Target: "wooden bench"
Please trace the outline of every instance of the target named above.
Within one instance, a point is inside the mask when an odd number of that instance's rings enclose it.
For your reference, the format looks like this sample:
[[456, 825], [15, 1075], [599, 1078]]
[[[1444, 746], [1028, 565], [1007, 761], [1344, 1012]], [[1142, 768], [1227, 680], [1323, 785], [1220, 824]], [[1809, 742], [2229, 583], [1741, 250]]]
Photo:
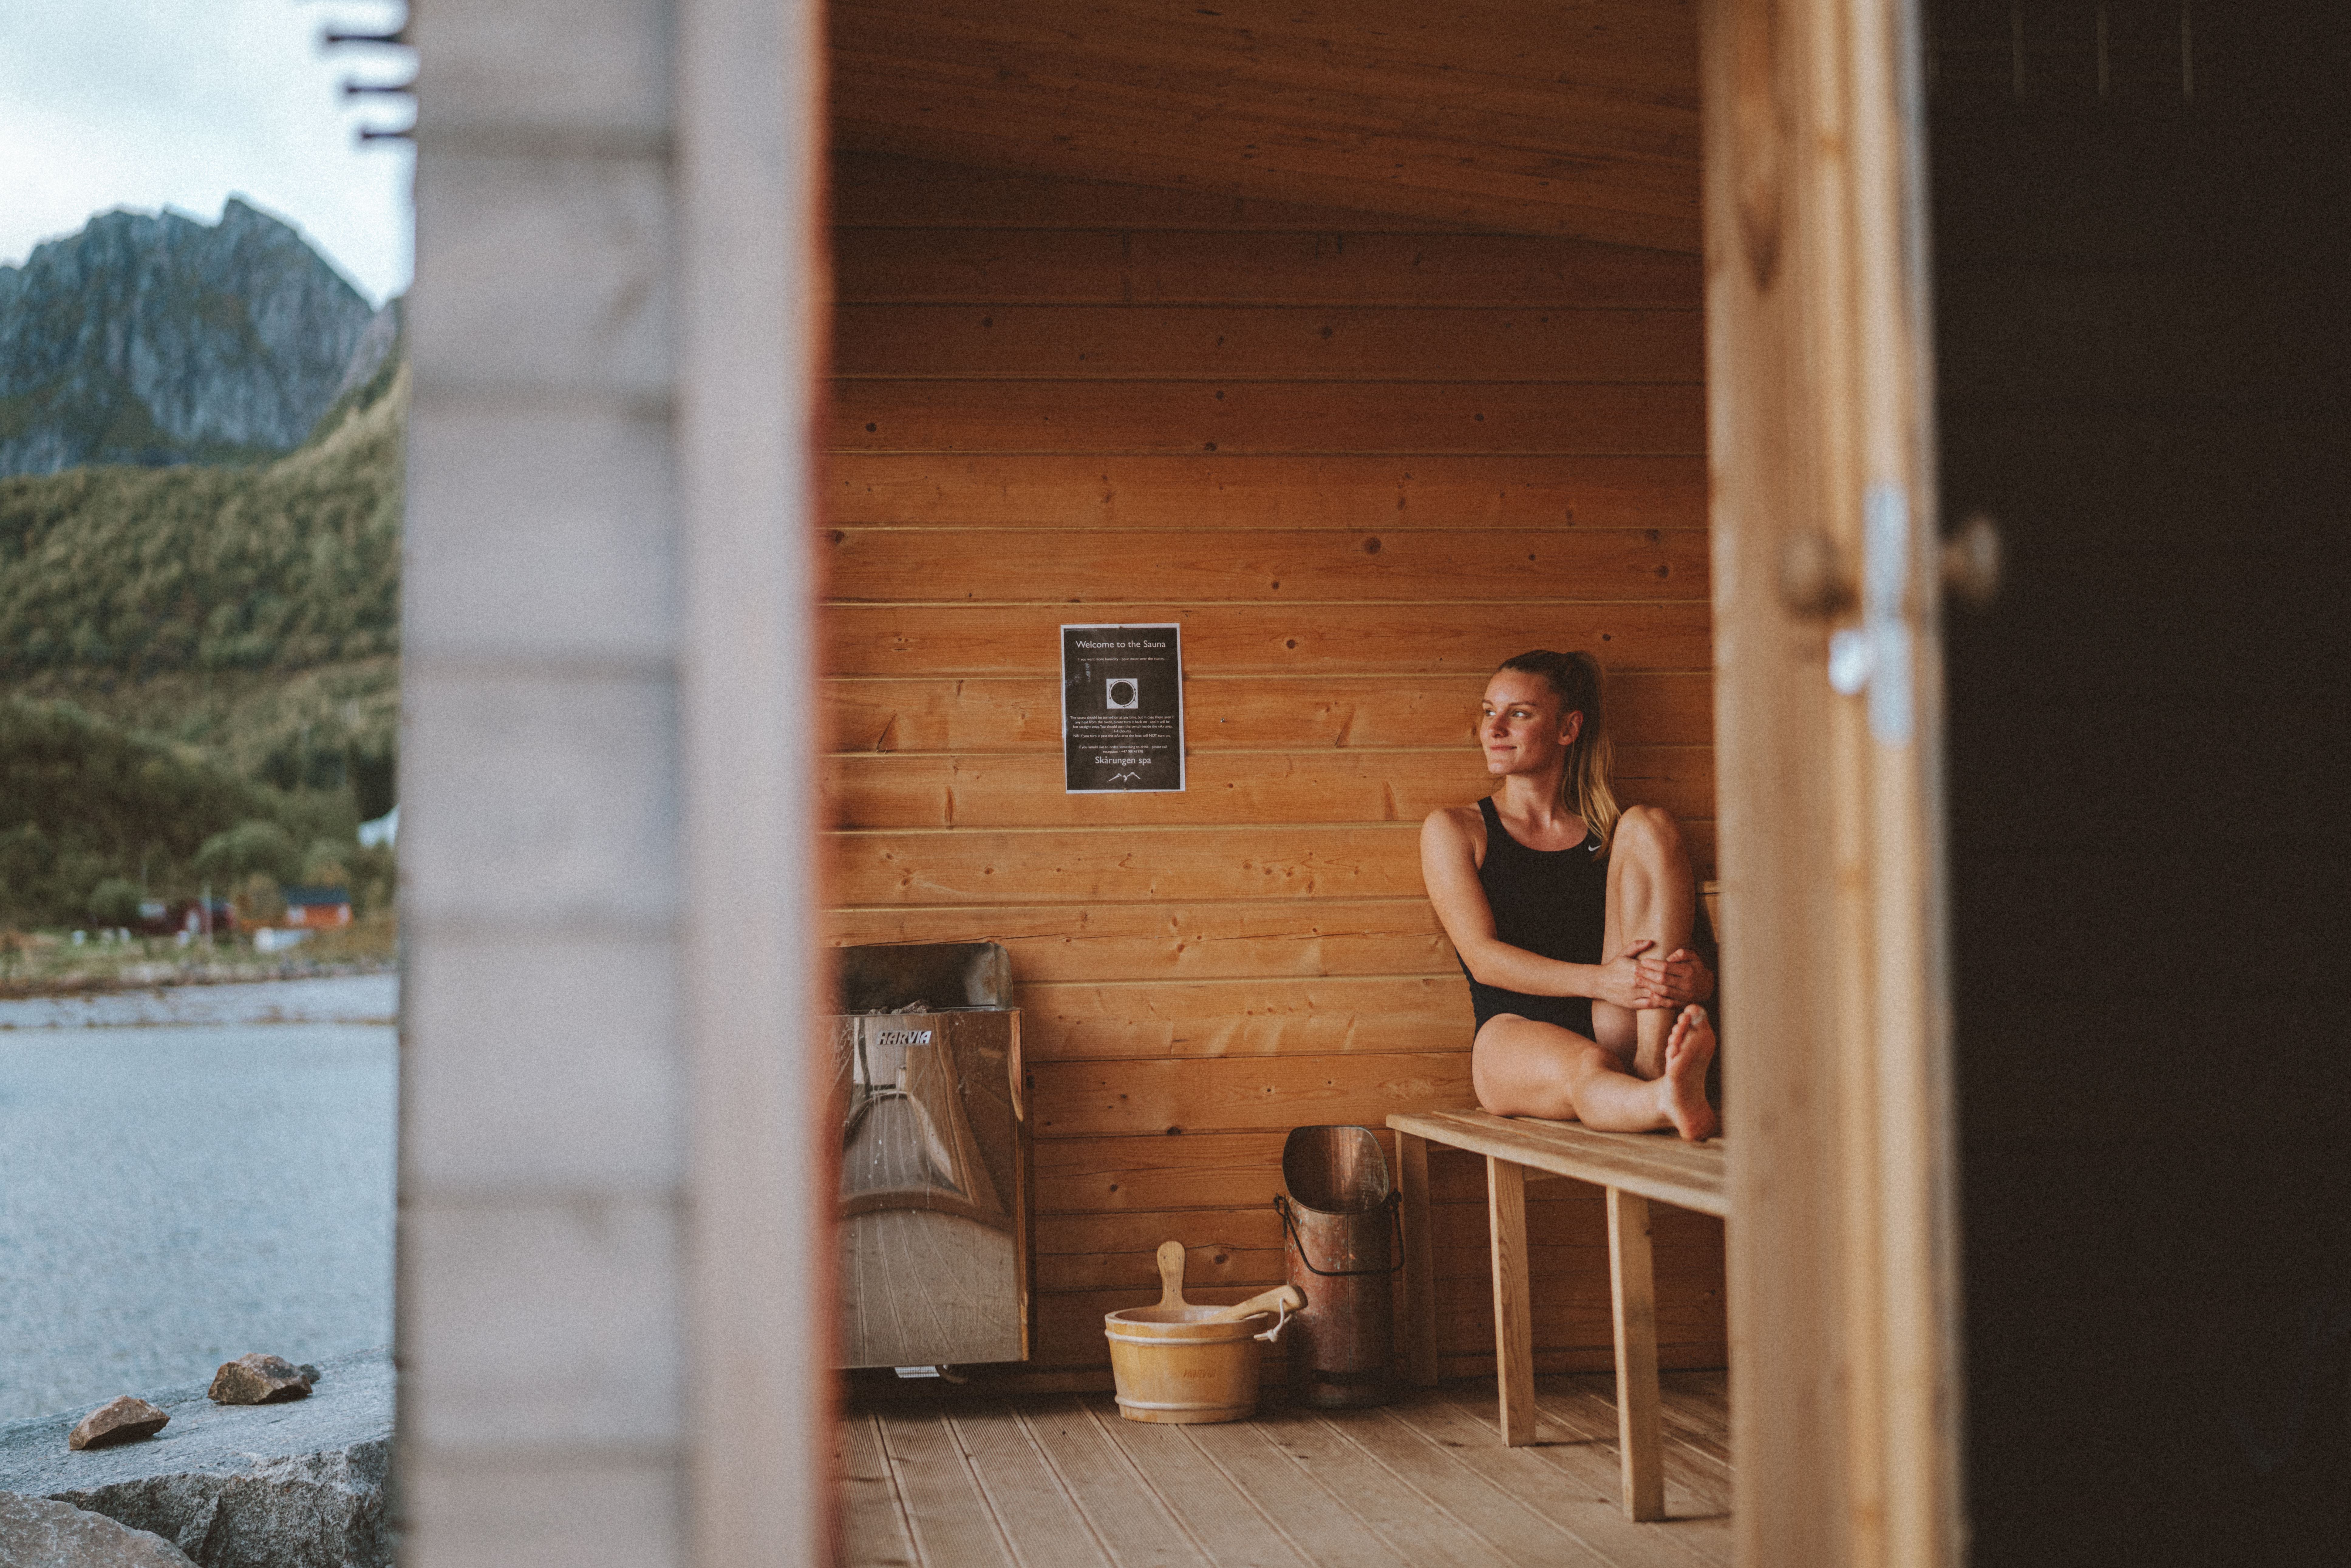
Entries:
[[1427, 1184], [1427, 1144], [1434, 1143], [1485, 1155], [1488, 1173], [1501, 1430], [1506, 1445], [1524, 1446], [1537, 1437], [1523, 1184], [1530, 1179], [1563, 1176], [1605, 1188], [1624, 1507], [1634, 1521], [1664, 1517], [1659, 1390], [1648, 1204], [1652, 1199], [1721, 1217], [1729, 1214], [1723, 1144], [1690, 1144], [1667, 1135], [1594, 1132], [1578, 1124], [1502, 1117], [1474, 1111], [1390, 1114], [1386, 1124], [1397, 1134], [1404, 1226], [1406, 1374], [1424, 1386], [1437, 1383], [1435, 1288]]

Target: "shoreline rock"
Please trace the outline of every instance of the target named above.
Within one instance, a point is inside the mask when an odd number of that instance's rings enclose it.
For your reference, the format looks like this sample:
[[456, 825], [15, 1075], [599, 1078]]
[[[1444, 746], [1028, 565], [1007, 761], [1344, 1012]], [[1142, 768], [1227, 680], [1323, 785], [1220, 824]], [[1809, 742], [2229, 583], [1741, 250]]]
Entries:
[[300, 1367], [273, 1354], [256, 1352], [221, 1364], [207, 1391], [208, 1399], [222, 1405], [258, 1405], [308, 1398], [318, 1374], [316, 1369]]
[[65, 1568], [192, 1568], [191, 1559], [167, 1540], [71, 1505], [0, 1490], [0, 1564]]
[[267, 1461], [235, 1475], [182, 1473], [152, 1477], [88, 1490], [56, 1493], [52, 1498], [171, 1542], [200, 1568], [391, 1568], [392, 1552], [383, 1501], [392, 1448], [388, 1437], [340, 1448]]
[[65, 1414], [0, 1427], [0, 1489], [68, 1504], [162, 1538], [200, 1568], [391, 1568], [392, 1555], [385, 1492], [392, 1429], [393, 1372], [388, 1352], [375, 1351], [328, 1360], [310, 1398], [263, 1405], [214, 1405], [203, 1384], [155, 1395], [172, 1424], [148, 1441], [74, 1452], [62, 1440], [77, 1417]]
[[169, 1415], [160, 1407], [133, 1396], [123, 1395], [91, 1411], [68, 1435], [68, 1448], [77, 1451], [139, 1440], [154, 1435], [169, 1423]]

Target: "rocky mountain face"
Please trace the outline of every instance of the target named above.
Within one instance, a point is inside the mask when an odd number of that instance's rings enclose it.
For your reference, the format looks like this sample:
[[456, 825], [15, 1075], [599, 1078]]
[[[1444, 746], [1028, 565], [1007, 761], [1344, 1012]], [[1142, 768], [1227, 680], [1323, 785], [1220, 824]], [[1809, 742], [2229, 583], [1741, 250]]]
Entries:
[[[217, 225], [173, 214], [109, 213], [94, 218], [79, 234], [38, 246], [22, 267], [0, 267], [0, 476], [49, 473], [83, 465], [244, 462], [284, 453], [301, 444], [350, 383], [371, 377], [397, 332], [397, 316], [378, 312], [287, 225], [231, 197]], [[360, 370], [363, 343], [375, 361]]]

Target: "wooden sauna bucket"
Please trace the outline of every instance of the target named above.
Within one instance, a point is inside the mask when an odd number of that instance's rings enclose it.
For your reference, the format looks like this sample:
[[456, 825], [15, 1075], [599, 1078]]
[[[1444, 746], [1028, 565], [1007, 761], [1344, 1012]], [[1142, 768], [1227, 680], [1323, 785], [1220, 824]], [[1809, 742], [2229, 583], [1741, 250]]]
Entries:
[[1202, 1424], [1245, 1419], [1258, 1403], [1261, 1343], [1274, 1342], [1290, 1312], [1303, 1302], [1297, 1291], [1286, 1285], [1233, 1307], [1187, 1304], [1183, 1298], [1184, 1247], [1172, 1239], [1158, 1249], [1164, 1292], [1160, 1303], [1106, 1313], [1105, 1324], [1121, 1415], [1131, 1420], [1167, 1424]]

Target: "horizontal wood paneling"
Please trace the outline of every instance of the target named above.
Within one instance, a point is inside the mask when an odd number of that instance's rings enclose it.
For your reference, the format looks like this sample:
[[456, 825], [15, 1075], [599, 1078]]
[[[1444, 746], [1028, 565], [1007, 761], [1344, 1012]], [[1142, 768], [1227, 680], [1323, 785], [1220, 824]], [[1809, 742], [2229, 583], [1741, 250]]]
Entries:
[[1286, 1130], [1301, 1124], [1341, 1124], [1384, 1125], [1387, 1113], [1416, 1106], [1469, 1103], [1468, 1052], [1457, 1048], [1414, 1053], [1052, 1061], [1033, 1066], [1032, 1124], [1040, 1137], [1203, 1131]]
[[1695, 454], [1703, 450], [1703, 395], [1692, 385], [1490, 382], [1267, 382], [997, 381], [946, 379], [927, 382], [845, 381], [836, 386], [831, 445], [841, 451], [942, 452], [1175, 453]]
[[1246, 534], [1173, 535], [1165, 531], [838, 528], [830, 530], [829, 582], [835, 599], [851, 604], [936, 601], [1106, 604], [1163, 597], [1166, 581], [1182, 580], [1196, 601], [1513, 602], [1704, 596], [1708, 591], [1707, 536], [1695, 530], [1586, 528], [1468, 532], [1385, 529], [1357, 534], [1325, 530], [1259, 530]]
[[[1234, 1209], [1264, 1205], [1280, 1189], [1280, 1165], [1285, 1132], [1060, 1138], [1039, 1145], [1036, 1158], [1037, 1204], [1040, 1213], [1085, 1213], [1172, 1210], [1191, 1207]], [[1434, 1146], [1429, 1152], [1431, 1201], [1441, 1206], [1481, 1207], [1486, 1200], [1486, 1173], [1482, 1157]], [[1526, 1186], [1531, 1215], [1552, 1205], [1583, 1206], [1594, 1218], [1601, 1215], [1597, 1187], [1568, 1179], [1536, 1179]], [[1394, 1137], [1381, 1123], [1372, 1124], [1384, 1156], [1395, 1170]], [[1482, 1216], [1476, 1220], [1477, 1235], [1484, 1236]]]
[[[1418, 821], [1364, 825], [1174, 828], [988, 830], [842, 831], [834, 840], [834, 893], [842, 903], [992, 905], [1007, 898], [1035, 903], [1041, 892], [1065, 902], [1190, 902], [1241, 898], [1401, 897], [1424, 895], [1417, 862]], [[1708, 820], [1681, 824], [1694, 862], [1712, 866], [1714, 824]], [[1125, 803], [1114, 796], [1098, 796], [1104, 823], [1118, 823]]]
[[1090, 1059], [1407, 1052], [1468, 1044], [1470, 1006], [1466, 982], [1456, 975], [1030, 984], [1023, 989], [1023, 1047], [1031, 1061]]
[[[1184, 689], [1189, 743], [1197, 756], [1232, 748], [1259, 751], [1329, 748], [1374, 751], [1442, 747], [1467, 748], [1473, 743], [1477, 692], [1462, 676], [1223, 676], [1191, 674]], [[833, 680], [826, 692], [834, 751], [875, 753], [1040, 751], [1059, 755], [1060, 687], [1053, 677], [953, 678]], [[1712, 680], [1706, 671], [1630, 671], [1612, 678], [1606, 695], [1621, 765], [1639, 746], [1698, 744], [1712, 734]]]
[[1269, 528], [1705, 528], [1705, 463], [1696, 456], [1348, 455], [1093, 455], [1086, 456], [857, 453], [831, 456], [829, 515], [836, 526], [883, 524], [1238, 530]]
[[828, 668], [835, 674], [953, 676], [1049, 674], [1059, 679], [1059, 622], [1181, 623], [1186, 676], [1248, 673], [1458, 674], [1472, 703], [1495, 665], [1531, 646], [1593, 649], [1611, 669], [1688, 670], [1708, 667], [1712, 628], [1705, 601], [1436, 604], [1223, 605], [1203, 610], [1183, 602], [1121, 602], [1114, 616], [1092, 614], [1082, 606], [1021, 608], [927, 603], [917, 606], [836, 606], [826, 616]]
[[[1188, 758], [1185, 791], [1104, 797], [1064, 794], [1062, 763], [1059, 754], [850, 755], [831, 759], [831, 797], [838, 824], [847, 828], [1083, 827], [1107, 822], [1177, 825], [1421, 821], [1430, 811], [1487, 793], [1492, 783], [1480, 757], [1458, 746], [1440, 751], [1200, 752]], [[1711, 810], [1713, 758], [1708, 747], [1625, 747], [1615, 776], [1620, 800], [1662, 806], [1685, 821]]]
[[[1710, 644], [1696, 272], [1689, 259], [1526, 236], [1353, 230], [1316, 211], [998, 174], [971, 181], [852, 156], [841, 250], [840, 384], [827, 535], [835, 941], [1000, 940], [1010, 949], [1023, 1022], [1034, 1146], [1039, 1365], [1098, 1367], [1101, 1312], [1154, 1296], [1157, 1243], [1183, 1239], [1199, 1296], [1234, 1300], [1282, 1273], [1270, 1203], [1289, 1128], [1469, 1102], [1468, 989], [1419, 883], [1419, 819], [1490, 788], [1469, 727], [1486, 673], [1529, 646], [1589, 647], [1609, 666], [1619, 795], [1675, 811], [1703, 869], [1713, 860]], [[1182, 793], [1071, 797], [1061, 787], [1059, 624], [1174, 621], [1184, 628], [1188, 786]], [[1606, 1364], [1605, 1293], [1592, 1283], [1604, 1230], [1595, 1200], [1540, 1183], [1530, 1195], [1544, 1355]], [[1468, 1364], [1490, 1347], [1480, 1164], [1436, 1157], [1446, 1354]], [[1719, 1240], [1661, 1234], [1661, 1288], [1674, 1299], [1673, 1356], [1719, 1359]]]
[[[1478, 193], [1430, 192], [1422, 182], [1455, 172], [1442, 162], [1417, 161], [1410, 169], [1353, 173], [1307, 145], [1300, 157], [1251, 162], [1250, 127], [1232, 126], [1221, 140], [1171, 142], [1157, 135], [1128, 136], [1113, 117], [1068, 115], [1071, 132], [1049, 143], [1033, 139], [1034, 123], [1007, 115], [1018, 107], [964, 71], [955, 83], [932, 83], [919, 97], [918, 116], [946, 110], [981, 123], [967, 131], [923, 118], [887, 127], [838, 120], [835, 129], [861, 147], [892, 147], [917, 159], [967, 161], [1184, 187], [1208, 159], [1239, 176], [1246, 193], [1294, 199], [1311, 190], [1317, 197], [1375, 214], [1397, 214], [1478, 229], [1569, 236], [1695, 255], [1699, 243], [1695, 214], [1644, 212], [1646, 190], [1673, 180], [1675, 172], [1655, 159], [1631, 163], [1569, 152], [1569, 161], [1602, 168], [1612, 189], [1593, 192], [1596, 201], [1570, 204], [1541, 198], [1561, 163], [1556, 157], [1518, 158]], [[895, 76], [880, 82], [868, 74], [834, 80], [834, 89], [875, 98], [898, 92], [905, 84]], [[1374, 162], [1384, 151], [1376, 141], [1355, 140]]]
[[[1039, 1213], [1156, 1212], [1197, 1207], [1220, 1210], [1266, 1206], [1280, 1187], [1280, 1165], [1286, 1128], [1280, 1131], [1144, 1136], [1065, 1137], [1038, 1143], [1033, 1155], [1034, 1201]], [[1394, 1140], [1382, 1123], [1373, 1124], [1393, 1167]]]
[[[1034, 1301], [1036, 1363], [1054, 1366], [1107, 1362], [1104, 1313], [1141, 1304], [1136, 1289], [1040, 1293]], [[1680, 1282], [1660, 1279], [1656, 1322], [1661, 1364], [1671, 1365], [1720, 1365], [1724, 1344], [1720, 1332], [1720, 1294], [1695, 1291]], [[1611, 1327], [1607, 1304], [1562, 1300], [1554, 1290], [1537, 1290], [1531, 1315], [1536, 1345], [1593, 1347], [1595, 1369], [1605, 1366]], [[1451, 1300], [1440, 1295], [1438, 1347], [1441, 1354], [1491, 1357], [1492, 1322], [1488, 1300], [1463, 1294]], [[1194, 1300], [1203, 1303], [1228, 1304], [1246, 1299], [1262, 1285], [1205, 1286]], [[1668, 1347], [1685, 1347], [1698, 1354], [1687, 1357], [1668, 1357]]]
[[987, 378], [1286, 380], [1410, 379], [1446, 382], [1518, 381], [1698, 382], [1703, 371], [1700, 319], [1695, 310], [1462, 308], [849, 305], [836, 312], [835, 373], [847, 378]]
[[1460, 232], [1464, 225], [1390, 214], [1376, 220], [1362, 211], [1319, 204], [1262, 200], [1175, 188], [1050, 177], [1008, 169], [875, 153], [842, 147], [834, 153], [831, 197], [835, 220], [843, 233], [865, 229], [1192, 229], [1230, 234], [1270, 232], [1335, 233], [1361, 229], [1366, 223], [1393, 231]]
[[[1114, 833], [1085, 829], [850, 831], [834, 840], [834, 891], [842, 902], [992, 904], [1008, 897], [1032, 902], [1042, 893], [1065, 902], [1186, 902], [1206, 899], [1416, 896], [1422, 894], [1416, 861], [1417, 822], [1369, 826], [1123, 829]], [[1100, 796], [1106, 822], [1125, 804], [1115, 796]]]
[[1695, 308], [1699, 294], [1699, 268], [1695, 257], [1511, 235], [1259, 234], [1119, 231], [843, 229], [837, 232], [838, 297], [843, 304], [1437, 306]]
[[[1288, 1267], [1281, 1220], [1269, 1199], [1252, 1207], [1040, 1218], [1033, 1227], [1040, 1291], [1157, 1290], [1156, 1249], [1166, 1239], [1179, 1240], [1186, 1247], [1186, 1282], [1261, 1288], [1287, 1279]], [[1608, 1299], [1606, 1230], [1600, 1188], [1583, 1187], [1587, 1202], [1545, 1206], [1530, 1211], [1528, 1251], [1538, 1271], [1562, 1281], [1558, 1294], [1566, 1301], [1605, 1308]], [[1654, 1209], [1653, 1239], [1660, 1279], [1718, 1292], [1722, 1289], [1721, 1221], [1660, 1205]], [[1490, 1281], [1490, 1255], [1483, 1200], [1437, 1206], [1432, 1213], [1436, 1274], [1448, 1298], [1478, 1297]]]
[[1081, 27], [1067, 11], [1032, 3], [906, 5], [898, 0], [847, 0], [837, 11], [842, 42], [893, 40], [906, 54], [953, 60], [1024, 46], [1040, 57], [1086, 61], [1092, 76], [1122, 63], [1137, 82], [1201, 89], [1249, 78], [1290, 93], [1326, 94], [1338, 86], [1369, 98], [1383, 78], [1407, 83], [1418, 104], [1494, 108], [1522, 116], [1655, 125], [1694, 156], [1692, 35], [1682, 7], [1635, 7], [1582, 0], [1541, 11], [1539, 29], [1529, 30], [1524, 7], [1492, 5], [1430, 8], [1376, 0], [1349, 5], [1344, 29], [1318, 9], [1249, 0], [1212, 8], [1156, 6], [1144, 0], [1100, 0], [1087, 7]]
[[1238, 1210], [1187, 1210], [1156, 1214], [1054, 1217], [1040, 1218], [1033, 1227], [1038, 1267], [1036, 1288], [1046, 1292], [1110, 1289], [1153, 1291], [1158, 1288], [1155, 1250], [1164, 1240], [1178, 1239], [1186, 1246], [1186, 1276], [1187, 1289], [1215, 1285], [1253, 1285], [1260, 1289], [1285, 1277], [1283, 1241], [1280, 1218], [1270, 1203]]
[[943, 6], [935, 0], [855, 0], [829, 13], [835, 145], [900, 155], [1285, 201], [1322, 203], [1695, 251], [1698, 246], [1695, 37], [1689, 9], [1675, 5], [1584, 19], [1547, 10], [1451, 7], [1345, 16], [1280, 7], [1089, 5], [1081, 15], [1040, 0]]
[[1449, 973], [1456, 962], [1424, 896], [1374, 900], [1284, 900], [1169, 905], [1165, 904], [892, 907], [849, 907], [835, 911], [833, 931], [837, 940], [852, 943], [993, 940], [1006, 945], [1023, 987], [1055, 981], [1294, 977], [1352, 975], [1384, 976]]

